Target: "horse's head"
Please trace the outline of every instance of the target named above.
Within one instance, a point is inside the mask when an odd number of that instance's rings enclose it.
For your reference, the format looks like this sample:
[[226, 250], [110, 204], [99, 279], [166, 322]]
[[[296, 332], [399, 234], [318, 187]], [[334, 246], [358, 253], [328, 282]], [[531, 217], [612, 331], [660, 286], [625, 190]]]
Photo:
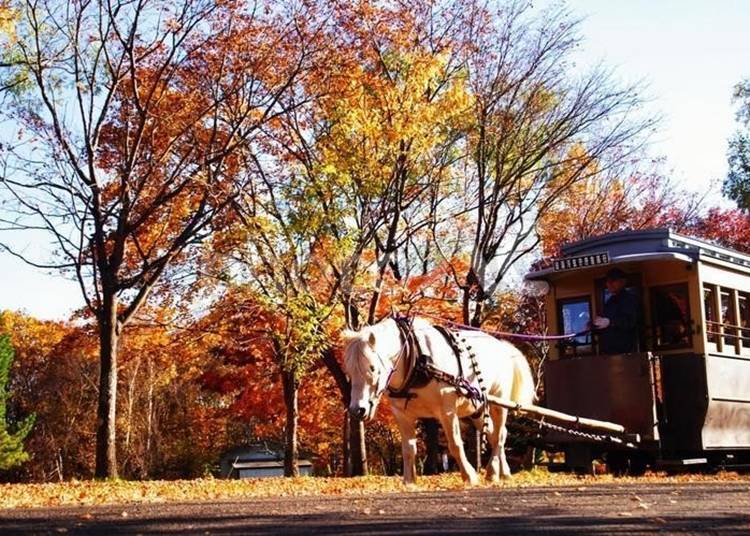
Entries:
[[369, 420], [374, 417], [380, 397], [387, 387], [393, 369], [391, 363], [378, 353], [375, 335], [368, 327], [358, 332], [347, 330], [341, 335], [346, 342], [344, 357], [345, 369], [351, 383], [351, 387], [349, 411], [351, 415], [359, 419]]

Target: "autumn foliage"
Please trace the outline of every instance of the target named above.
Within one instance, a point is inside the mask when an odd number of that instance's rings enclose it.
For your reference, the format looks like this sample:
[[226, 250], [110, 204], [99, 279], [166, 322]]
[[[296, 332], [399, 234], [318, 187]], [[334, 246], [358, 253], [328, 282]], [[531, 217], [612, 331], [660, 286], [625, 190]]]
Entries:
[[[296, 475], [298, 458], [311, 459], [316, 474], [339, 475], [370, 471], [390, 474], [400, 470], [398, 435], [385, 403], [365, 438], [345, 414], [349, 384], [341, 365], [339, 334], [396, 312], [427, 315], [504, 330], [543, 332], [546, 327], [539, 301], [508, 285], [523, 264], [556, 255], [562, 243], [610, 231], [667, 225], [744, 250], [749, 224], [744, 212], [712, 210], [703, 217], [636, 148], [652, 119], [638, 117], [638, 88], [620, 88], [602, 70], [571, 78], [568, 61], [580, 41], [575, 18], [557, 5], [539, 11], [524, 2], [426, 1], [163, 1], [94, 3], [0, 1], [3, 119], [18, 128], [2, 150], [2, 232], [33, 231], [47, 235], [54, 253], [42, 260], [15, 253], [34, 266], [57, 270], [79, 283], [86, 306], [66, 322], [41, 321], [13, 311], [0, 316], [0, 334], [9, 336], [16, 355], [9, 381], [9, 416], [37, 415], [26, 443], [30, 461], [0, 475], [7, 480], [48, 481], [118, 475], [134, 479], [200, 477], [217, 473], [220, 454], [238, 446], [264, 444], [284, 453], [286, 475]], [[531, 348], [535, 364], [543, 360], [544, 348]]]

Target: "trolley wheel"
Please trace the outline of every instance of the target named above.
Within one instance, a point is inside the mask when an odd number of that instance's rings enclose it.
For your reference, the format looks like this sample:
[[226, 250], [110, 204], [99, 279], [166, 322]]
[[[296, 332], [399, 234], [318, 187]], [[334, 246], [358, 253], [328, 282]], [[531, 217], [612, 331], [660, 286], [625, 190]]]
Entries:
[[593, 456], [590, 447], [585, 445], [577, 445], [575, 446], [570, 446], [565, 449], [565, 464], [568, 469], [579, 475], [594, 475], [593, 462]]
[[636, 452], [630, 455], [630, 476], [640, 476], [644, 475], [646, 471], [649, 464], [649, 459], [648, 455], [643, 452]]
[[648, 454], [641, 452], [612, 451], [607, 453], [606, 461], [608, 469], [614, 476], [642, 476], [646, 471], [649, 461]]
[[630, 467], [628, 456], [625, 452], [619, 451], [612, 451], [607, 453], [606, 458], [607, 470], [615, 476], [623, 476], [629, 473]]

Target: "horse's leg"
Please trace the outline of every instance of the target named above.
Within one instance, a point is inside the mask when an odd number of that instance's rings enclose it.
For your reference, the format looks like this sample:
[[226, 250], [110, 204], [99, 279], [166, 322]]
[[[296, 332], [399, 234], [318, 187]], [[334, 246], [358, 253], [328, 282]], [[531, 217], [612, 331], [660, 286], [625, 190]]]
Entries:
[[508, 434], [506, 424], [508, 414], [508, 410], [504, 408], [499, 408], [499, 417], [497, 421], [497, 431], [499, 432], [498, 441], [498, 452], [500, 464], [500, 476], [505, 479], [511, 478], [511, 471], [506, 458], [505, 449], [505, 445]]
[[508, 413], [507, 409], [494, 405], [490, 407], [490, 413], [492, 424], [492, 428], [488, 434], [488, 438], [491, 448], [491, 455], [488, 463], [486, 467], [486, 479], [491, 482], [498, 482], [500, 475], [504, 478], [510, 477], [510, 470], [505, 455], [504, 446], [507, 435], [507, 430], [505, 425]]
[[444, 430], [450, 452], [458, 464], [464, 481], [472, 485], [478, 484], [478, 475], [466, 456], [460, 430], [460, 422], [455, 410], [455, 399], [452, 405], [444, 406], [444, 412], [440, 416], [440, 420]]
[[392, 407], [400, 432], [402, 443], [403, 469], [403, 479], [405, 484], [410, 485], [415, 483], [416, 479], [416, 455], [417, 451], [416, 420], [414, 417], [408, 416], [402, 411], [393, 406]]

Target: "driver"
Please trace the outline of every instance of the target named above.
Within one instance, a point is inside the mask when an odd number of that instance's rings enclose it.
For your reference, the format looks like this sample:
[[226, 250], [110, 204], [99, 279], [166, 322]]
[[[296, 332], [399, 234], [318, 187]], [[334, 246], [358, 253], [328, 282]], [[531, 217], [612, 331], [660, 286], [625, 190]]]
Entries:
[[627, 276], [623, 271], [617, 268], [613, 268], [606, 273], [606, 287], [610, 295], [603, 307], [602, 316], [595, 317], [592, 322], [592, 326], [599, 334], [600, 354], [618, 354], [634, 352], [637, 348], [638, 335], [637, 328], [639, 307], [637, 298], [626, 288], [627, 282]]

